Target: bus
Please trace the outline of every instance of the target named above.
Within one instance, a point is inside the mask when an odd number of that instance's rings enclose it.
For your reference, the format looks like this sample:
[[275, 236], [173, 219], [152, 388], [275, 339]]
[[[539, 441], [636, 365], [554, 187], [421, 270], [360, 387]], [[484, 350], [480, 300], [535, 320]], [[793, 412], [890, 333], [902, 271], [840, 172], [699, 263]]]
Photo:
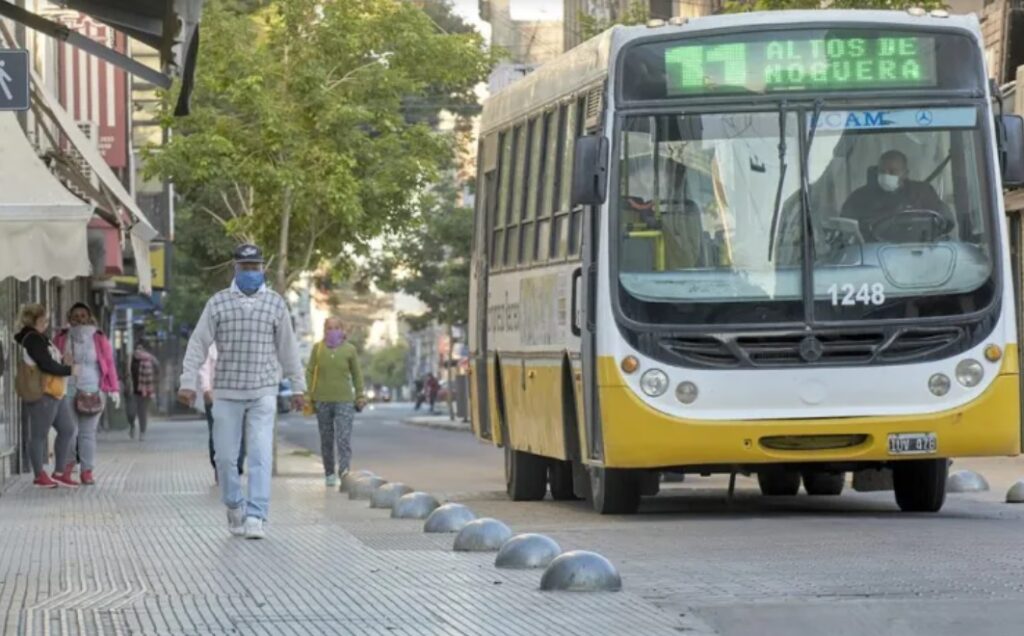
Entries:
[[540, 67], [484, 102], [480, 134], [469, 325], [472, 425], [476, 436], [503, 448], [508, 495], [514, 500], [587, 499], [599, 514], [634, 514], [643, 497], [658, 494], [662, 474], [727, 474], [755, 476], [764, 496], [839, 495], [851, 476], [855, 490], [892, 490], [901, 511], [935, 512], [943, 505], [951, 458], [1019, 455], [1022, 441], [1015, 294], [1021, 233], [1004, 218], [1002, 188], [1024, 183], [1024, 129], [1020, 118], [995, 109], [998, 89], [987, 77], [977, 18], [917, 9], [905, 12], [832, 10], [753, 13], [615, 27]]

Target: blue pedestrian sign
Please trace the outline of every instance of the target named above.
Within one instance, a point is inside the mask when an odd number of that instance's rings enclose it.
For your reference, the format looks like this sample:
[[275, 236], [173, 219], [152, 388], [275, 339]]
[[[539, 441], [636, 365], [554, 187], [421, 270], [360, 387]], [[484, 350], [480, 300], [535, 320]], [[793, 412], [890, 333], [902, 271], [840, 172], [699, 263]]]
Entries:
[[29, 109], [29, 58], [27, 50], [15, 49], [0, 49], [0, 111], [23, 111]]

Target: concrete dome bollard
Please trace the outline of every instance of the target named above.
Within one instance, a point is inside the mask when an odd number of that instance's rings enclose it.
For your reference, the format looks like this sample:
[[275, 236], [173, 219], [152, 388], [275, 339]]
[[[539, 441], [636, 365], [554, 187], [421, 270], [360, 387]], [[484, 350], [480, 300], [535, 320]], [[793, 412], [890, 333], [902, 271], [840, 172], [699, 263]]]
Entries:
[[399, 498], [414, 491], [412, 488], [402, 483], [384, 483], [372, 492], [370, 503], [370, 507], [380, 509], [391, 509]]
[[622, 587], [621, 578], [615, 567], [604, 557], [594, 552], [582, 551], [571, 551], [559, 556], [552, 561], [543, 574], [539, 589], [546, 591], [620, 591]]
[[358, 470], [356, 471], [351, 471], [344, 475], [339, 486], [339, 492], [347, 492], [355, 482], [364, 477], [376, 476], [373, 472], [368, 470]]
[[424, 525], [424, 533], [453, 533], [461, 531], [465, 525], [476, 519], [476, 515], [465, 505], [454, 503], [448, 503], [434, 510], [427, 519]]
[[482, 518], [470, 522], [464, 526], [455, 539], [454, 544], [454, 550], [459, 551], [482, 552], [489, 552], [498, 551], [504, 543], [510, 539], [512, 535], [510, 528], [500, 521], [492, 518]]
[[947, 491], [953, 493], [985, 492], [990, 489], [989, 485], [985, 479], [979, 474], [973, 471], [967, 470], [961, 470], [949, 476], [947, 482]]
[[398, 519], [425, 519], [436, 509], [440, 506], [439, 501], [433, 496], [427, 493], [421, 492], [412, 492], [402, 496], [396, 500], [392, 509], [391, 517]]
[[349, 500], [366, 500], [370, 499], [374, 491], [379, 487], [388, 482], [384, 479], [377, 476], [362, 477], [349, 487]]
[[1008, 490], [1006, 498], [1006, 503], [1024, 503], [1024, 479], [1018, 481]]
[[495, 561], [495, 566], [499, 568], [524, 569], [545, 568], [562, 552], [560, 546], [553, 539], [541, 534], [528, 533], [515, 536], [504, 543], [501, 547]]

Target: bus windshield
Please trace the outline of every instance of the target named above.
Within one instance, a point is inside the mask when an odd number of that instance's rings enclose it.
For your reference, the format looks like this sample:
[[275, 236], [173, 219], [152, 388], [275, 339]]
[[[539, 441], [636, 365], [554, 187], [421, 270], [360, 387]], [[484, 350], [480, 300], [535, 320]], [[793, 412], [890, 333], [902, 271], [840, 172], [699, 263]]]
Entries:
[[[629, 317], [644, 322], [699, 324], [817, 321], [916, 318], [961, 315], [983, 309], [992, 302], [995, 288], [989, 186], [978, 111], [973, 106], [879, 110], [781, 109], [777, 111], [625, 117], [620, 129], [617, 212], [620, 303]], [[800, 182], [807, 132], [814, 123], [817, 131], [806, 159], [808, 193], [805, 217]], [[813, 290], [804, 291], [805, 269], [810, 269]]]

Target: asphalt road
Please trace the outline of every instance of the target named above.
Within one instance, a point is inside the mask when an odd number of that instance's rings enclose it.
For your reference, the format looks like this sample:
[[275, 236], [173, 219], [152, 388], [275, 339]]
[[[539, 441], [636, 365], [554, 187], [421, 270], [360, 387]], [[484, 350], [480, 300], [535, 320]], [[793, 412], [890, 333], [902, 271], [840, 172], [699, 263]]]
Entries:
[[[470, 434], [402, 425], [400, 420], [412, 413], [410, 405], [383, 405], [358, 416], [353, 441], [355, 466], [471, 506], [478, 515], [500, 518], [518, 532], [545, 532], [567, 549], [591, 549], [604, 554], [619, 567], [625, 585], [659, 607], [703, 623], [711, 631], [732, 636], [909, 634], [935, 636], [1010, 636], [1024, 632], [1024, 507], [1001, 503], [1007, 485], [1024, 476], [1024, 459], [957, 461], [953, 468], [977, 468], [994, 487], [988, 493], [950, 496], [942, 513], [932, 515], [900, 514], [890, 493], [845, 493], [839, 497], [761, 497], [753, 480], [740, 477], [735, 498], [727, 499], [724, 478], [688, 478], [685, 484], [666, 485], [660, 496], [645, 501], [638, 516], [598, 517], [585, 502], [510, 502], [505, 498], [501, 451], [477, 442]], [[292, 416], [281, 423], [281, 436], [290, 444], [320, 453], [316, 423]]]

